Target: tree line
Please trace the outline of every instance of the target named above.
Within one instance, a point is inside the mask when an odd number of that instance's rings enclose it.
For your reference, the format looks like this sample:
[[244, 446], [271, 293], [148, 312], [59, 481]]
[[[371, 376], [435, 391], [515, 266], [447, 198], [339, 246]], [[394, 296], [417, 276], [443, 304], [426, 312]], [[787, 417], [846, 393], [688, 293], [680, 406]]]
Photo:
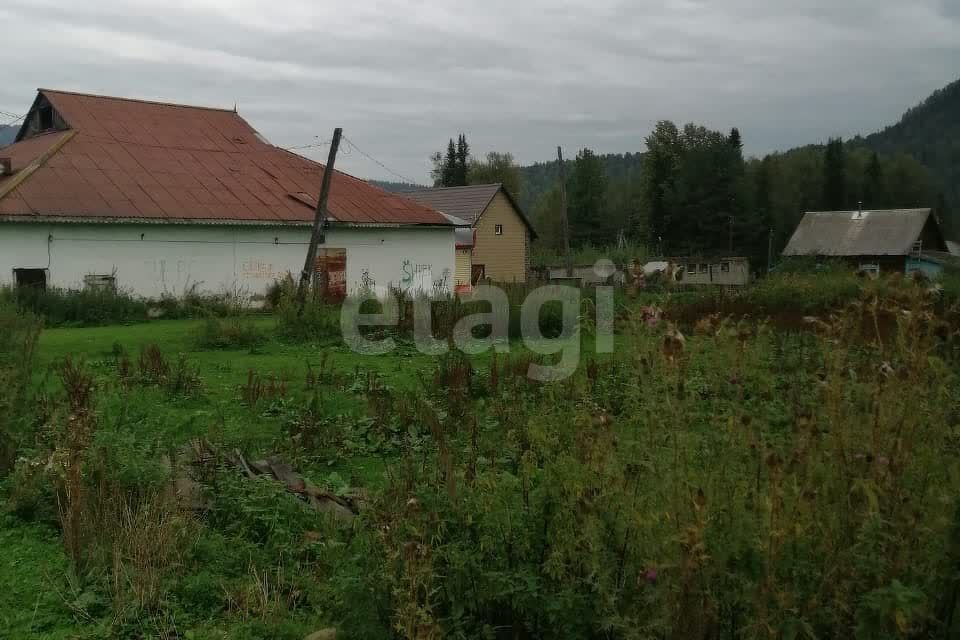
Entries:
[[[840, 139], [756, 158], [744, 158], [741, 130], [719, 132], [693, 123], [680, 127], [669, 121], [660, 121], [646, 138], [645, 153], [601, 155], [586, 147], [565, 162], [567, 205], [573, 247], [604, 247], [626, 242], [645, 246], [650, 255], [745, 255], [758, 270], [766, 267], [770, 255], [779, 255], [805, 211], [925, 207], [934, 207], [947, 228], [958, 228], [944, 199], [937, 191], [929, 173], [914, 157], [903, 153], [882, 154], [870, 149], [860, 139], [845, 143]], [[541, 250], [559, 254], [562, 247], [562, 214], [557, 161], [519, 168], [510, 153], [492, 152], [482, 159], [472, 158], [465, 136], [461, 133], [455, 142], [451, 137], [446, 154], [434, 153], [432, 177], [436, 187], [501, 182], [518, 198], [537, 228]]]
[[517, 196], [524, 190], [520, 169], [512, 154], [493, 151], [488, 153], [481, 159], [473, 157], [470, 152], [470, 147], [465, 135], [460, 133], [455, 143], [452, 137], [449, 141], [446, 153], [436, 152], [431, 157], [432, 166], [431, 177], [434, 187], [454, 187], [481, 184], [501, 183], [512, 194]]

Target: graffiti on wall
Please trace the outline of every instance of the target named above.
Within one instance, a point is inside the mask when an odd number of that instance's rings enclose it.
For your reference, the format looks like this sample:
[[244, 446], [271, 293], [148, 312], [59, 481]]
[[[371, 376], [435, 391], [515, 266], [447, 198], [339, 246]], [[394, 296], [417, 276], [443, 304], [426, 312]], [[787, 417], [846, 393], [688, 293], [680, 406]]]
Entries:
[[254, 258], [250, 258], [241, 262], [241, 275], [243, 278], [256, 279], [271, 280], [275, 278], [274, 268], [272, 263], [266, 263]]
[[450, 269], [445, 268], [442, 273], [440, 278], [434, 280], [433, 285], [435, 292], [439, 293], [447, 291], [449, 286], [450, 273]]
[[401, 270], [401, 289], [406, 290], [411, 288], [420, 289], [425, 289], [429, 287], [432, 282], [432, 265], [414, 263], [408, 259], [402, 261]]
[[371, 276], [369, 268], [365, 267], [361, 271], [361, 279], [360, 277], [361, 288], [368, 290], [374, 290], [376, 286], [376, 280]]

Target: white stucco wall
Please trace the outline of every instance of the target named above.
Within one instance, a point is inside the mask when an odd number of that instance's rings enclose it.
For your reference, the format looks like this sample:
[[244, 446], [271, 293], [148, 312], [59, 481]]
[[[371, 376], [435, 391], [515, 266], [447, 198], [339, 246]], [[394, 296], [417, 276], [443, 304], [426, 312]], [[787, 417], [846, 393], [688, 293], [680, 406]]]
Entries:
[[[180, 296], [192, 288], [201, 293], [233, 293], [252, 296], [262, 294], [270, 283], [290, 271], [296, 278], [302, 268], [310, 233], [309, 228], [160, 224], [45, 224], [0, 222], [0, 285], [13, 283], [15, 268], [48, 268], [48, 286], [82, 289], [85, 275], [115, 273], [118, 286], [145, 297]], [[451, 288], [456, 264], [453, 228], [332, 228], [326, 235], [326, 248], [346, 248], [347, 260], [346, 274], [348, 291], [355, 291], [366, 281], [381, 293], [391, 284], [405, 288], [431, 290], [434, 282], [445, 278], [447, 290]]]

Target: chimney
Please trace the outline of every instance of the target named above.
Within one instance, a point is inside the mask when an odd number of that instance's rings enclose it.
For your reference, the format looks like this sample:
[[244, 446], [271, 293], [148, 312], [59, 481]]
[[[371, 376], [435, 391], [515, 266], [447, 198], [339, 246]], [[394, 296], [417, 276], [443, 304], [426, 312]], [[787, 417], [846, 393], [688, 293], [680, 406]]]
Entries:
[[860, 220], [864, 218], [864, 214], [862, 202], [861, 200], [858, 204], [858, 210], [852, 216], [853, 220]]
[[12, 160], [10, 157], [0, 157], [0, 177], [5, 177], [13, 175]]

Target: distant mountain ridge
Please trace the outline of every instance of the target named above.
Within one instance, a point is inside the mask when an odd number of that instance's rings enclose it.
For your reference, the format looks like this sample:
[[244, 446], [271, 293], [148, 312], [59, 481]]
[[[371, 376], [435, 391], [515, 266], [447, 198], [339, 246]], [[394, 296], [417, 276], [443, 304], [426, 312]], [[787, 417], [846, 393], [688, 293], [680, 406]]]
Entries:
[[[540, 198], [556, 186], [559, 180], [559, 169], [557, 161], [548, 161], [520, 167], [523, 188], [521, 193], [516, 195], [520, 201], [521, 208], [525, 211], [532, 212]], [[597, 154], [605, 166], [608, 179], [612, 181], [627, 180], [638, 177], [640, 172], [645, 154], [641, 152], [628, 152], [624, 153]], [[567, 167], [567, 172], [571, 171], [570, 164], [575, 159], [577, 150], [570, 149], [564, 163]]]
[[19, 130], [19, 126], [13, 125], [0, 125], [0, 147], [2, 147], [11, 144], [14, 140]]
[[855, 140], [882, 154], [906, 153], [912, 156], [929, 170], [937, 188], [944, 196], [948, 204], [954, 209], [960, 206], [960, 79], [935, 92], [919, 105], [907, 111], [899, 122], [865, 138]]

